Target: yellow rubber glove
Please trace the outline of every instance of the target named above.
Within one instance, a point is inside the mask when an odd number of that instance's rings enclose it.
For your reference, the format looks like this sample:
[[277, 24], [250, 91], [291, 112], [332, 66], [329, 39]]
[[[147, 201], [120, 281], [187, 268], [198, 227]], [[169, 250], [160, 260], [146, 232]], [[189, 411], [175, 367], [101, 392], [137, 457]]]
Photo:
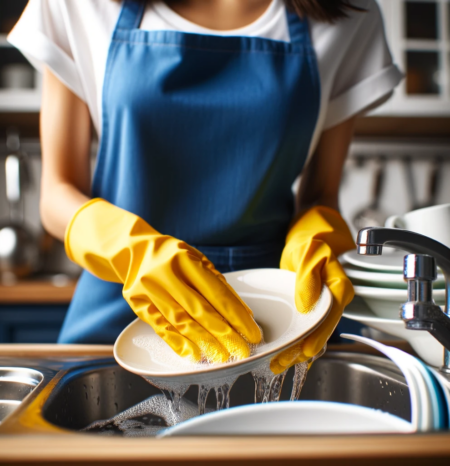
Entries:
[[323, 284], [327, 285], [333, 295], [333, 303], [331, 311], [322, 325], [310, 335], [306, 339], [281, 353], [271, 361], [271, 370], [277, 375], [293, 365], [307, 360], [317, 355], [325, 345], [338, 323], [345, 307], [350, 303], [354, 296], [353, 287], [336, 257], [355, 247], [352, 235], [346, 223], [338, 212], [330, 208], [322, 206], [316, 206], [303, 213], [289, 231], [281, 259], [280, 268], [296, 272], [295, 299], [297, 310], [302, 313], [308, 313], [315, 305], [320, 295]]
[[74, 216], [67, 228], [65, 238], [66, 251], [69, 258], [93, 274], [102, 279], [123, 284], [123, 296], [140, 319], [152, 326], [156, 333], [165, 340], [176, 353], [193, 361], [224, 362], [230, 359], [240, 359], [250, 356], [249, 343], [256, 344], [261, 341], [261, 333], [253, 318], [253, 314], [213, 265], [202, 253], [179, 240], [159, 233], [138, 216], [117, 207], [101, 199], [93, 199], [82, 206]]

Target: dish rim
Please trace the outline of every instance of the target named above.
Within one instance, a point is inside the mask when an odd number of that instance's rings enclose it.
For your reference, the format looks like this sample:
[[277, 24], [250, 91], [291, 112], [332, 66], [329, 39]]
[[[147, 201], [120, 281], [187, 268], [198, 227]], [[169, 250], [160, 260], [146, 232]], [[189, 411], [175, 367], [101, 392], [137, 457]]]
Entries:
[[[122, 336], [128, 328], [136, 324], [140, 319], [136, 318], [124, 328], [114, 343], [113, 354], [116, 361], [123, 368], [133, 373], [143, 376], [156, 379], [166, 379], [166, 380], [199, 375], [209, 374], [239, 367], [245, 362], [245, 365], [270, 356], [278, 353], [290, 347], [309, 336], [319, 327], [328, 316], [331, 310], [333, 303], [333, 296], [327, 285], [323, 284], [321, 295], [325, 294], [326, 298], [328, 302], [327, 309], [320, 321], [307, 332], [298, 337], [292, 338], [282, 345], [262, 353], [252, 355], [242, 360], [219, 364], [206, 366], [205, 369], [199, 369], [182, 372], [151, 372], [135, 368], [124, 362], [117, 354], [119, 344], [118, 343]], [[269, 269], [250, 269], [253, 270], [271, 270]], [[236, 272], [246, 272], [244, 270]], [[282, 270], [280, 269], [272, 269], [275, 270]]]

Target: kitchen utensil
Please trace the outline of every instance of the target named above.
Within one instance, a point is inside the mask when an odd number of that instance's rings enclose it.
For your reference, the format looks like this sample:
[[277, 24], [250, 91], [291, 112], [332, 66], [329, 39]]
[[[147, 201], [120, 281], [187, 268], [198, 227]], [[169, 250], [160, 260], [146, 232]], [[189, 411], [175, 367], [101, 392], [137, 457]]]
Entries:
[[398, 228], [410, 230], [432, 238], [450, 247], [450, 204], [443, 204], [412, 211], [402, 215], [396, 215], [389, 217], [386, 221], [385, 226], [389, 228]]
[[[245, 360], [215, 365], [194, 365], [172, 352], [166, 362], [158, 359], [161, 349], [160, 345], [165, 344], [159, 338], [155, 339], [155, 332], [149, 325], [137, 319], [124, 329], [117, 339], [114, 346], [114, 356], [119, 364], [126, 369], [142, 376], [157, 385], [165, 385], [169, 383], [196, 384], [213, 384], [220, 380], [237, 377], [269, 363], [275, 355], [309, 335], [326, 317], [331, 307], [332, 299], [329, 289], [325, 286], [314, 309], [307, 314], [301, 314], [296, 310], [294, 294], [296, 273], [278, 269], [257, 269], [251, 270], [225, 273], [228, 282], [253, 311], [255, 319], [264, 331], [265, 344], [256, 349], [254, 354]], [[143, 344], [146, 340], [150, 345]]]
[[2, 275], [11, 274], [17, 277], [23, 277], [28, 275], [36, 269], [38, 263], [39, 253], [35, 237], [29, 228], [25, 225], [24, 218], [23, 190], [25, 189], [29, 179], [26, 162], [26, 156], [19, 151], [20, 144], [18, 141], [18, 135], [14, 132], [9, 132], [7, 140], [7, 146], [10, 151], [5, 163], [6, 183], [6, 193], [9, 206], [9, 221], [0, 225], [0, 272]]
[[417, 199], [417, 192], [414, 180], [413, 169], [413, 162], [411, 156], [406, 156], [403, 160], [403, 164], [406, 177], [407, 196], [410, 203], [410, 210], [415, 210], [421, 207], [421, 206]]
[[[361, 286], [354, 286], [355, 294], [363, 299], [374, 313], [380, 317], [389, 318], [400, 318], [400, 306], [404, 303], [407, 298], [406, 290], [402, 289], [384, 288]], [[432, 293], [437, 305], [445, 306], [445, 289], [437, 289]]]
[[[407, 284], [404, 279], [402, 273], [389, 273], [367, 270], [348, 264], [344, 262], [343, 267], [346, 274], [350, 279], [354, 285], [358, 285], [384, 288], [407, 289]], [[445, 281], [443, 273], [439, 273], [437, 279], [433, 284], [433, 289], [443, 289], [445, 286]]]
[[431, 166], [430, 175], [428, 183], [428, 194], [427, 198], [423, 204], [418, 208], [430, 207], [436, 205], [442, 169], [442, 160], [440, 157], [436, 157], [433, 161]]
[[385, 333], [407, 341], [418, 355], [428, 364], [439, 368], [442, 364], [443, 346], [432, 336], [426, 331], [415, 331], [406, 329], [403, 321], [398, 318], [392, 318], [388, 319], [379, 317], [365, 306], [357, 306], [352, 303], [344, 310], [344, 317], [358, 322]]
[[385, 175], [385, 169], [386, 161], [384, 157], [378, 157], [376, 160], [376, 165], [373, 177], [373, 187], [371, 200], [368, 206], [365, 207], [355, 214], [352, 222], [357, 230], [371, 226], [382, 226], [384, 223], [387, 216], [380, 208], [379, 203]]
[[360, 406], [342, 403], [321, 401], [298, 401], [296, 402], [282, 402], [266, 404], [247, 405], [207, 414], [192, 419], [165, 430], [158, 436], [163, 437], [199, 435], [292, 435], [304, 434], [309, 435], [322, 434], [400, 433], [410, 433], [414, 431], [411, 423], [391, 414], [377, 410]]

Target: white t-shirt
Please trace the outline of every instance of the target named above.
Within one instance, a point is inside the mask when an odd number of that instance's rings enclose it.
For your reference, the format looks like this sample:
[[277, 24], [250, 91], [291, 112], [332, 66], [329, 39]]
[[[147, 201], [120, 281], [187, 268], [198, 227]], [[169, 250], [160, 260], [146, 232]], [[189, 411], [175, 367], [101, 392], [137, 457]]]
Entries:
[[[30, 0], [21, 18], [7, 39], [22, 52], [37, 69], [41, 70], [46, 65], [66, 86], [88, 104], [97, 133], [101, 133], [102, 88], [110, 40], [121, 9], [121, 2], [109, 0]], [[321, 83], [321, 101], [319, 117], [310, 152], [313, 148], [321, 132], [375, 105], [392, 92], [402, 78], [402, 74], [394, 64], [386, 42], [381, 14], [376, 0], [352, 0], [353, 5], [365, 8], [366, 12], [348, 11], [348, 17], [332, 24], [310, 20], [311, 39], [316, 53]], [[197, 25], [183, 18], [161, 1], [150, 2], [146, 9], [140, 28], [146, 30], [175, 30], [192, 33], [223, 35], [253, 36], [288, 42], [290, 40], [285, 7], [283, 0], [273, 0], [269, 7], [261, 17], [245, 27], [229, 31], [215, 31]]]

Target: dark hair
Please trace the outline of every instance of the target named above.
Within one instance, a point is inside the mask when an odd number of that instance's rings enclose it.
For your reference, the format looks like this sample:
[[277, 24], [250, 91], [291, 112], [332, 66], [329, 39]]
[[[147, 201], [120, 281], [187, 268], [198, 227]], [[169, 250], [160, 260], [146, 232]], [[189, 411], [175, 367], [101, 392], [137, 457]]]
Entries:
[[301, 17], [306, 16], [316, 20], [332, 23], [339, 19], [347, 17], [347, 10], [364, 11], [364, 9], [353, 6], [350, 1], [346, 0], [284, 0], [285, 3], [288, 9], [295, 12]]
[[367, 11], [364, 9], [353, 6], [349, 0], [283, 0], [289, 10], [297, 13], [301, 17], [306, 16], [319, 21], [329, 22], [332, 23], [339, 19], [347, 17], [347, 10], [362, 11]]

